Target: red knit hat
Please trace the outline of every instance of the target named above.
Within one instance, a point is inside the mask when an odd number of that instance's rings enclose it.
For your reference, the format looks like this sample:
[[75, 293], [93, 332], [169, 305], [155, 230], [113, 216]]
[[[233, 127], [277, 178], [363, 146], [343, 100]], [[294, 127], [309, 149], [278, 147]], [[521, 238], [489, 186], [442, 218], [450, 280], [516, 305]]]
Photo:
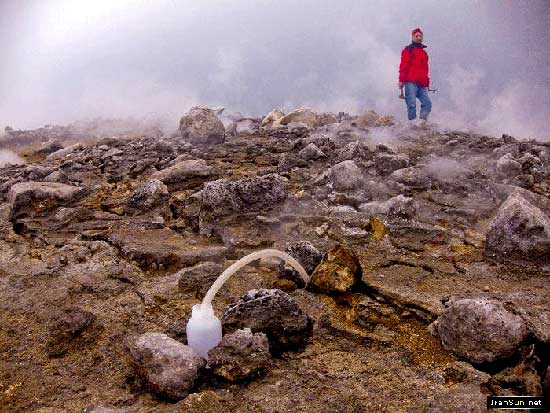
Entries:
[[413, 37], [417, 32], [418, 32], [422, 34], [423, 34], [422, 30], [419, 28], [415, 28], [412, 32]]

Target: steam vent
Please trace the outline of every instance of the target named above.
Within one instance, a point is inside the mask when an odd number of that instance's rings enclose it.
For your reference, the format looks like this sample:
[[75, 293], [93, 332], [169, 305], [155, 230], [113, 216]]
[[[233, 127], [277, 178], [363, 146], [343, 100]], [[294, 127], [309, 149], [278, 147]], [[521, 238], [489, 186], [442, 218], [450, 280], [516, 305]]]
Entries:
[[[309, 108], [276, 109], [260, 117], [249, 117], [217, 107], [195, 106], [167, 128], [153, 122], [98, 120], [30, 130], [6, 129], [0, 143], [0, 412], [172, 413], [179, 412], [486, 412], [487, 395], [548, 396], [550, 383], [550, 144], [503, 135], [498, 137], [450, 130], [436, 124], [412, 125], [369, 111], [358, 114], [320, 112]], [[211, 303], [224, 337], [204, 358], [188, 346], [186, 328], [193, 306], [199, 304], [221, 273], [249, 253], [271, 248], [289, 254], [305, 269], [302, 274], [279, 258], [261, 258], [242, 267], [223, 285]]]

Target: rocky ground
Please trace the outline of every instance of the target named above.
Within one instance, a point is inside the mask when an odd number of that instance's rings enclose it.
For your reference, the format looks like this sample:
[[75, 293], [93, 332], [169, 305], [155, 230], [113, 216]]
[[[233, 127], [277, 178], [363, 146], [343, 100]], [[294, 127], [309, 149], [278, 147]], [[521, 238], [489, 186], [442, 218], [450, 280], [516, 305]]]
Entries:
[[[177, 133], [164, 134], [159, 130], [112, 136], [71, 135], [69, 129], [50, 127], [35, 131], [7, 131], [6, 148], [20, 136], [42, 146], [26, 151], [16, 148], [28, 163], [0, 168], [0, 412], [254, 412], [485, 411], [486, 395], [549, 395], [550, 382], [550, 147], [545, 143], [443, 130], [434, 126], [412, 128], [369, 112], [358, 117], [300, 110], [287, 114], [275, 110], [260, 120], [198, 107], [183, 117]], [[185, 327], [193, 305], [200, 302], [211, 284], [225, 268], [248, 253], [266, 248], [285, 250], [302, 264], [311, 277], [307, 286], [295, 271], [275, 259], [262, 259], [243, 268], [226, 283], [213, 302], [216, 313], [221, 316], [226, 336], [206, 362], [187, 347]]]

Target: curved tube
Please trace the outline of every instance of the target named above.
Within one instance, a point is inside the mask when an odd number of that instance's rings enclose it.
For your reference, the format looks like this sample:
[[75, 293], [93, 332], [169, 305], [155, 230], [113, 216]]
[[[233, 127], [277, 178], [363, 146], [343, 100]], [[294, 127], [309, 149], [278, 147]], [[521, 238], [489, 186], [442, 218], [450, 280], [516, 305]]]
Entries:
[[202, 302], [201, 307], [205, 310], [210, 307], [213, 299], [216, 294], [223, 285], [230, 277], [233, 274], [242, 267], [260, 258], [275, 257], [282, 259], [292, 266], [300, 275], [306, 284], [309, 282], [309, 277], [307, 273], [300, 263], [289, 255], [281, 251], [273, 249], [267, 249], [255, 252], [254, 252], [238, 260], [226, 269], [211, 286]]

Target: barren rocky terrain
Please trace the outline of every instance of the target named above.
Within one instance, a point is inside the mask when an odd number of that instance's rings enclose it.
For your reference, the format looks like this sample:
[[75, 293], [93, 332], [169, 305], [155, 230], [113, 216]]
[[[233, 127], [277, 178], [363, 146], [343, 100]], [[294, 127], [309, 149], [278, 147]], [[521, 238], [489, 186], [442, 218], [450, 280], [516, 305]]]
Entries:
[[[16, 150], [26, 163], [2, 165], [0, 175], [0, 412], [166, 413], [173, 412], [485, 412], [486, 395], [549, 395], [550, 381], [550, 145], [543, 143], [445, 130], [438, 126], [410, 127], [370, 112], [355, 116], [298, 110], [288, 114], [276, 110], [260, 119], [224, 114], [221, 108], [196, 107], [183, 117], [177, 131], [168, 134], [156, 128], [109, 134], [108, 126], [95, 135], [91, 129], [52, 127], [31, 131], [7, 130], [1, 149]], [[212, 302], [224, 326], [225, 339], [204, 361], [187, 347], [185, 327], [193, 305], [199, 303], [214, 280], [225, 268], [249, 253], [267, 248], [285, 251], [297, 259], [311, 277], [308, 284], [277, 259], [260, 259], [233, 275]]]

